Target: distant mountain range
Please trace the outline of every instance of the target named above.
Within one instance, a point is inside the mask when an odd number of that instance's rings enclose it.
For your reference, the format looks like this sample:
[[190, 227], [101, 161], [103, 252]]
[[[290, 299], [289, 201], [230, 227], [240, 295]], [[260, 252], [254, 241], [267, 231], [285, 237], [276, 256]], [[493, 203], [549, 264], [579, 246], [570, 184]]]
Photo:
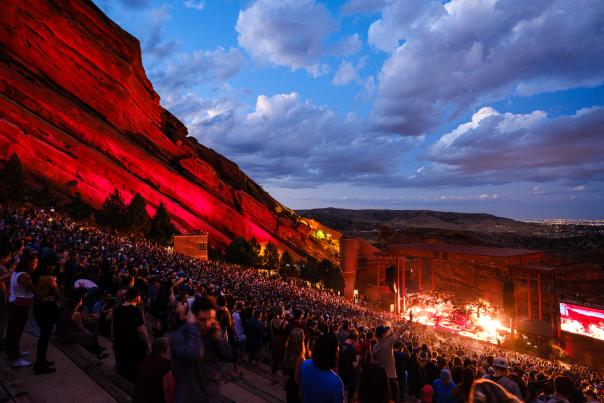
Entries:
[[536, 225], [482, 213], [468, 213], [446, 212], [426, 210], [379, 210], [375, 209], [359, 210], [331, 208], [325, 208], [296, 211], [302, 215], [314, 219], [334, 229], [344, 232], [353, 232], [374, 231], [378, 230], [380, 226], [385, 225], [393, 229], [424, 228], [488, 232], [499, 232], [518, 231]]

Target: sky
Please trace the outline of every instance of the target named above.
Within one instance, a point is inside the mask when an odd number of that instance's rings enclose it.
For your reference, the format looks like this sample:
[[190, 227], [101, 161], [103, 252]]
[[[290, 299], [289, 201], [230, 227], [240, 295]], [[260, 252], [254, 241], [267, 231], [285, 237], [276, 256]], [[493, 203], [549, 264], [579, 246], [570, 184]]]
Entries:
[[604, 4], [603, 0], [343, 0], [93, 0], [109, 17], [140, 40], [144, 67], [163, 104], [187, 125], [190, 135], [239, 164], [246, 173], [287, 206], [296, 209], [327, 207], [353, 208], [422, 209], [465, 212], [483, 212], [519, 219], [571, 218], [604, 218]]

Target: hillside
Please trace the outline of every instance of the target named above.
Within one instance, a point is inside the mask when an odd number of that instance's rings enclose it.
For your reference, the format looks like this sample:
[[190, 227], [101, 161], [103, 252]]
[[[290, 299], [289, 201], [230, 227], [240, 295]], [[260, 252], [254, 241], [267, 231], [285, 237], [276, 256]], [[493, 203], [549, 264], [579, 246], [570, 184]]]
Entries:
[[525, 223], [488, 214], [446, 212], [426, 210], [356, 210], [332, 208], [320, 208], [322, 209], [298, 210], [299, 214], [312, 218], [326, 225], [343, 232], [358, 231], [377, 231], [381, 225], [385, 225], [394, 229], [413, 228], [426, 228], [456, 230], [491, 231], [513, 228], [525, 228], [529, 226]]
[[[237, 236], [254, 237], [262, 243], [271, 241], [283, 250], [288, 248], [296, 257], [308, 254], [321, 258], [336, 259], [338, 233], [310, 219], [304, 220], [275, 200], [231, 161], [188, 136], [186, 127], [159, 104], [160, 100], [143, 68], [139, 41], [118, 26], [89, 0], [4, 0], [0, 14], [0, 162], [5, 161], [15, 152], [23, 162], [30, 186], [48, 183], [68, 198], [78, 193], [97, 209], [108, 194], [118, 188], [127, 202], [138, 192], [148, 203], [150, 214], [163, 201], [181, 232], [202, 230], [209, 232], [212, 245], [224, 245]], [[321, 230], [329, 236], [320, 240], [312, 235]]]

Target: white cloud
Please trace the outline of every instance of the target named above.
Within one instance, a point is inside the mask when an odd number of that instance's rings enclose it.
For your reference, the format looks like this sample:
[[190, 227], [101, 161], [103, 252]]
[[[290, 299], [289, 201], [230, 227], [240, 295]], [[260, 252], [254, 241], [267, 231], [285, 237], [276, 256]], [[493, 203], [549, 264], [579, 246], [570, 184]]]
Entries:
[[351, 63], [347, 61], [342, 61], [342, 62], [332, 81], [332, 84], [339, 86], [350, 84], [351, 82], [358, 81], [359, 79], [357, 68]]
[[312, 0], [257, 0], [244, 10], [240, 11], [235, 29], [238, 33], [238, 39], [239, 45], [252, 55], [258, 62], [267, 62], [275, 65], [287, 67], [293, 71], [304, 68], [311, 75], [316, 77], [328, 73], [328, 65], [320, 62], [322, 57], [329, 54], [344, 56], [356, 52], [360, 46], [360, 39], [357, 33], [333, 44], [328, 44], [327, 40], [337, 29], [337, 24], [330, 14], [326, 7]]

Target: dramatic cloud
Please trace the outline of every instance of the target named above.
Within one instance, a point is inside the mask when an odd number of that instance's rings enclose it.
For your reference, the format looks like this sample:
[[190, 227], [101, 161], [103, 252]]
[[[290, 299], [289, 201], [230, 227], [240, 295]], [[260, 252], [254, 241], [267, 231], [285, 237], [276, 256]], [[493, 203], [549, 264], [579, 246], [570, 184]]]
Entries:
[[321, 57], [330, 54], [344, 56], [356, 52], [360, 46], [360, 40], [358, 35], [354, 35], [334, 44], [327, 44], [327, 40], [337, 29], [337, 24], [325, 7], [312, 0], [258, 0], [245, 10], [240, 11], [236, 26], [238, 37], [239, 45], [251, 54], [256, 60], [290, 68], [292, 70], [304, 69], [314, 76], [319, 76], [328, 72], [328, 66], [320, 62]]
[[192, 134], [205, 144], [223, 153], [237, 162], [249, 173], [263, 184], [286, 187], [313, 186], [326, 183], [349, 181], [371, 182], [371, 177], [378, 175], [394, 174], [397, 169], [401, 155], [411, 145], [408, 139], [387, 136], [379, 137], [363, 132], [364, 123], [351, 116], [343, 119], [328, 108], [315, 105], [308, 101], [303, 101], [297, 93], [258, 96], [254, 111], [245, 111], [240, 106], [226, 103], [199, 102], [200, 111], [180, 111], [180, 115], [188, 123]]
[[165, 67], [159, 69], [152, 74], [153, 81], [163, 93], [167, 92], [171, 93], [183, 90], [188, 90], [197, 85], [209, 82], [219, 82], [227, 80], [239, 73], [245, 61], [245, 57], [238, 48], [230, 48], [228, 51], [221, 47], [212, 51], [196, 51], [178, 55], [173, 62], [167, 63]]
[[[436, 169], [423, 171], [417, 178], [418, 182], [445, 180], [454, 185], [471, 183], [496, 184], [518, 181], [551, 182], [559, 182], [568, 183], [574, 191], [584, 190], [586, 181], [604, 181], [604, 106], [579, 110], [574, 115], [549, 118], [544, 112], [536, 111], [529, 114], [500, 113], [491, 108], [483, 108], [473, 115], [472, 120], [459, 126], [454, 130], [444, 135], [431, 147], [428, 158], [437, 163]], [[535, 185], [533, 193], [538, 194], [542, 189], [540, 185]]]
[[449, 119], [457, 117], [477, 105], [513, 95], [523, 96], [572, 88], [596, 86], [604, 81], [604, 2], [597, 0], [584, 0], [580, 2], [569, 0], [483, 0], [453, 0], [449, 2], [417, 0], [391, 1], [383, 10], [381, 18], [371, 25], [368, 35], [369, 43], [379, 49], [392, 53], [384, 64], [379, 77], [379, 95], [373, 110], [374, 123], [383, 131], [415, 136], [428, 132]]

